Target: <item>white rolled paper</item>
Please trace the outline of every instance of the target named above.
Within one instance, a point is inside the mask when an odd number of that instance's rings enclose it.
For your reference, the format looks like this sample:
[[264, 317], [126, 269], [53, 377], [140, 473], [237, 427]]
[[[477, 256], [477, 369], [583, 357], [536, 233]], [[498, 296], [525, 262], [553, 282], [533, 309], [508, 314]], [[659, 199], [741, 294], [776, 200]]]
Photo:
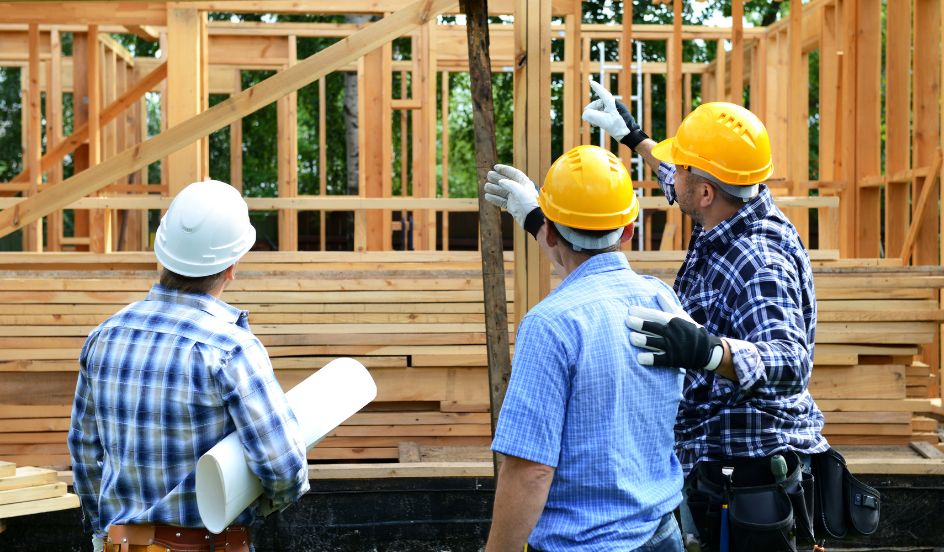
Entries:
[[[339, 425], [374, 399], [377, 393], [376, 384], [362, 364], [352, 358], [337, 358], [286, 393], [287, 399], [298, 421], [306, 447], [311, 448]], [[248, 467], [238, 436], [234, 431], [202, 456], [197, 463], [196, 488], [198, 510], [205, 527], [213, 533], [220, 533], [262, 493], [261, 482]]]

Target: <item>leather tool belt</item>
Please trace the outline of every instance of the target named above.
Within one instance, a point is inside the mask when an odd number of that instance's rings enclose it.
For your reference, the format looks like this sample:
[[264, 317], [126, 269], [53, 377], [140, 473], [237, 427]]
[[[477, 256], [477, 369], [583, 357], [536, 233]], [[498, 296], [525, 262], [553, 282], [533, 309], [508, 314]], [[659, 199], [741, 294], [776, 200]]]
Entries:
[[105, 547], [106, 552], [249, 552], [250, 540], [247, 528], [243, 526], [230, 526], [219, 534], [214, 534], [202, 528], [187, 528], [164, 525], [113, 525], [109, 529]]

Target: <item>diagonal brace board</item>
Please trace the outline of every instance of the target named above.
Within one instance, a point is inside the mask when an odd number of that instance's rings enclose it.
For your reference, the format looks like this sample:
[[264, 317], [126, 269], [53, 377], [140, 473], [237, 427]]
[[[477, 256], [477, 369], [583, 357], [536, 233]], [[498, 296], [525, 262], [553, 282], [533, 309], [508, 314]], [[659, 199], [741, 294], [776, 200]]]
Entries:
[[939, 150], [935, 155], [929, 172], [916, 204], [912, 218], [912, 222], [904, 242], [900, 256], [902, 264], [907, 266], [912, 255], [918, 232], [921, 226], [920, 221], [928, 204], [932, 189], [935, 188], [935, 181], [939, 178], [942, 164], [942, 154]]
[[[102, 110], [99, 117], [99, 125], [103, 127], [167, 77], [167, 63], [163, 62], [159, 66], [143, 77], [131, 88]], [[89, 129], [87, 121], [75, 129], [71, 135], [63, 139], [50, 149], [41, 159], [40, 170], [46, 172], [79, 146], [88, 140], [89, 134]], [[29, 171], [27, 168], [9, 182], [27, 182], [29, 175]]]
[[140, 144], [126, 150], [101, 164], [86, 170], [51, 188], [0, 212], [0, 238], [76, 200], [105, 187], [116, 180], [157, 160], [315, 81], [390, 41], [419, 27], [446, 10], [456, 10], [458, 0], [419, 0], [407, 7], [341, 40], [295, 65]]

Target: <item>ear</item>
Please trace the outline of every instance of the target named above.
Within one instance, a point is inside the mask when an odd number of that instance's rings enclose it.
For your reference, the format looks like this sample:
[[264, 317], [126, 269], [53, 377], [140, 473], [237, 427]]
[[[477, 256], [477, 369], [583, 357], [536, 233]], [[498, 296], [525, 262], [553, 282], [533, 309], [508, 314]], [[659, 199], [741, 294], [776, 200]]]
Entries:
[[625, 243], [632, 239], [634, 235], [635, 223], [628, 223], [624, 229], [622, 236], [620, 238], [620, 244]]
[[224, 281], [231, 281], [235, 280], [236, 268], [236, 263], [227, 268], [224, 272]]
[[702, 180], [697, 184], [703, 188], [700, 193], [700, 203], [702, 207], [708, 207], [713, 204], [718, 194], [715, 187], [706, 181]]
[[552, 248], [556, 247], [559, 242], [558, 237], [557, 231], [556, 227], [553, 227], [553, 222], [549, 220], [545, 220], [544, 226], [546, 234], [546, 241], [549, 247]]

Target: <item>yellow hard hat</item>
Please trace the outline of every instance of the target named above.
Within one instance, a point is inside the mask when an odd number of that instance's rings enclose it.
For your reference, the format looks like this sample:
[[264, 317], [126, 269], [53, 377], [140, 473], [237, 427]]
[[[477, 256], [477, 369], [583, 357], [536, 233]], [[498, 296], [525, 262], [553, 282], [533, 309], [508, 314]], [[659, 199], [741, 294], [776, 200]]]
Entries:
[[739, 186], [749, 186], [765, 181], [773, 172], [768, 132], [758, 117], [744, 107], [729, 102], [712, 102], [701, 105], [684, 118], [675, 136], [662, 141], [653, 148], [652, 155], [661, 161], [698, 168], [724, 183]]
[[638, 215], [639, 205], [628, 170], [614, 154], [598, 146], [582, 145], [571, 149], [560, 157], [551, 165], [539, 194], [538, 203], [547, 219], [570, 228], [586, 230], [612, 230], [623, 227], [634, 221]]

